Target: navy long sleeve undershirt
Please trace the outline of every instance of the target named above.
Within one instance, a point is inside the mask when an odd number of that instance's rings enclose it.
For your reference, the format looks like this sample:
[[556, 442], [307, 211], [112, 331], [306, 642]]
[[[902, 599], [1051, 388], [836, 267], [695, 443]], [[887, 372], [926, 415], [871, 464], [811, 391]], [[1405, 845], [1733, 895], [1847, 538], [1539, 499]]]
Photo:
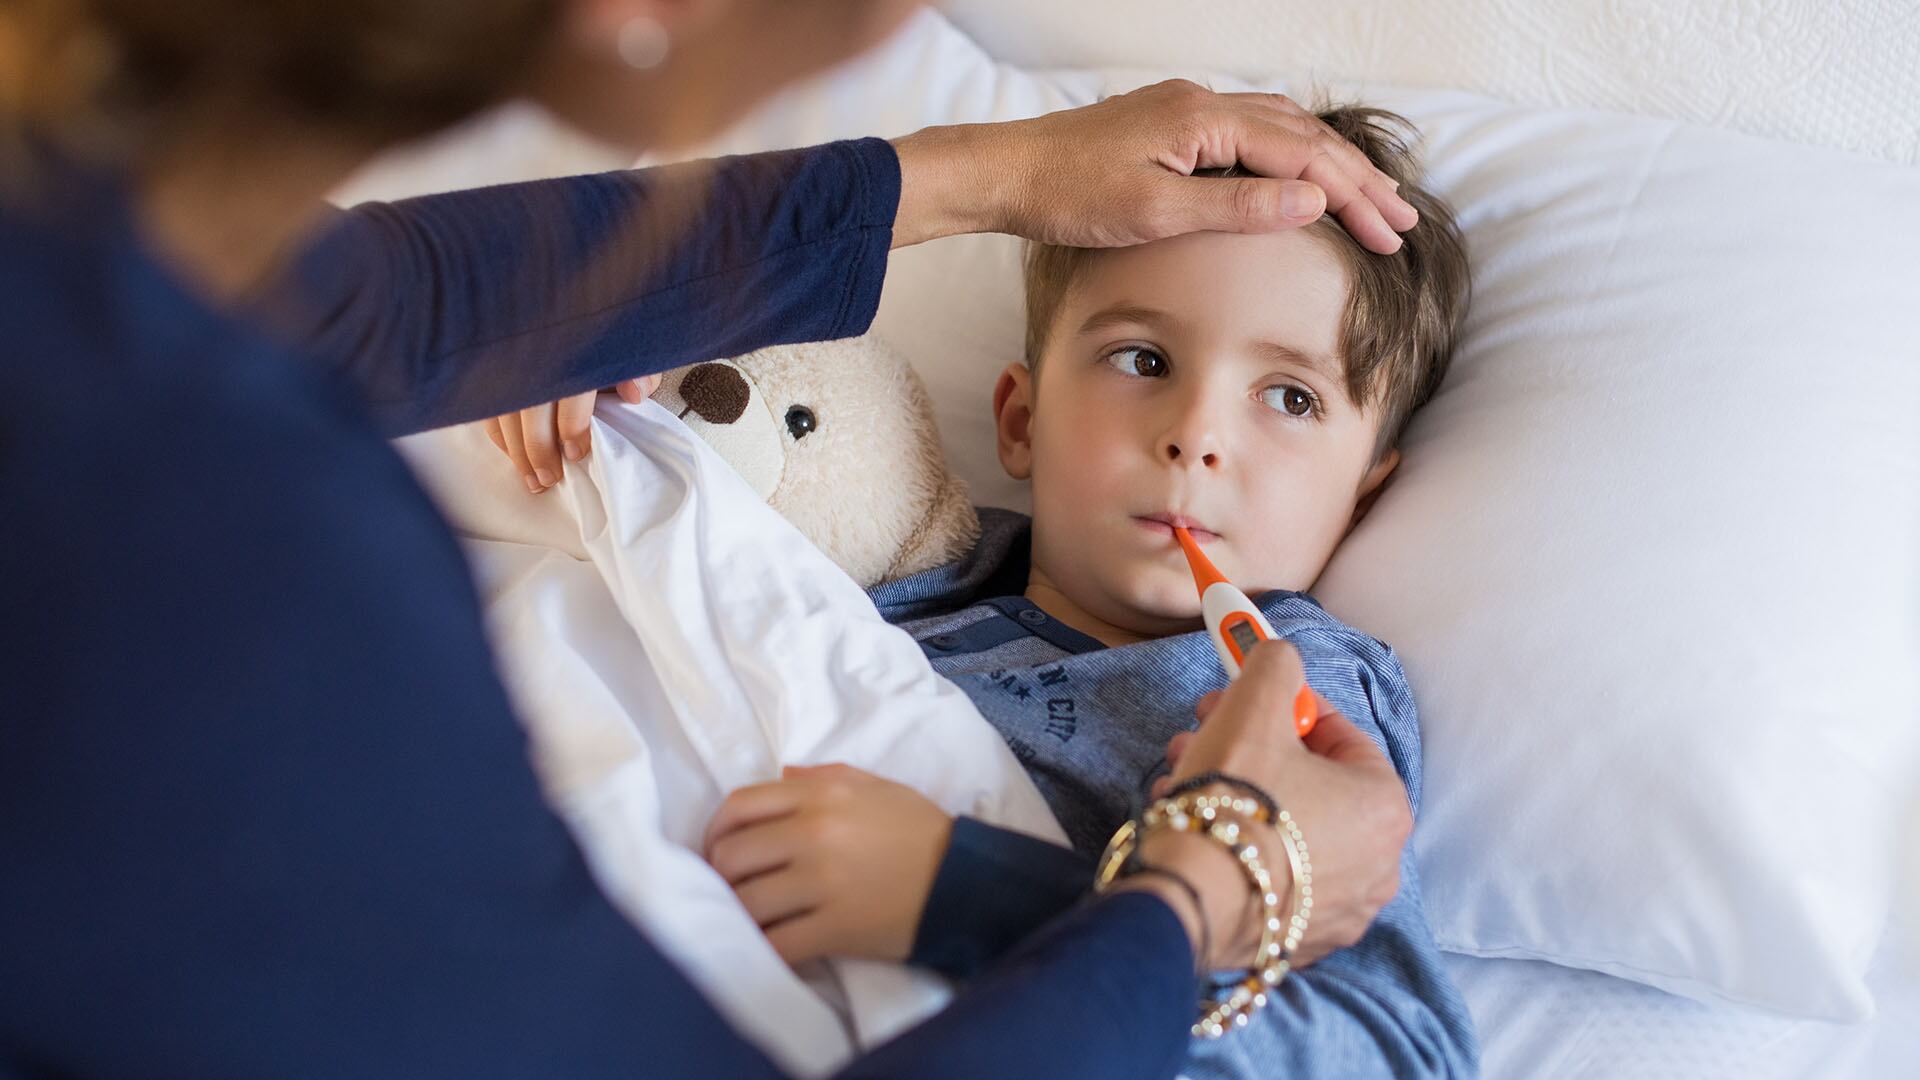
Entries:
[[[0, 216], [0, 1076], [769, 1076], [776, 1072], [596, 890], [578, 847], [543, 803], [482, 631], [480, 609], [454, 537], [382, 436], [480, 417], [691, 361], [865, 331], [877, 305], [899, 193], [898, 160], [883, 140], [721, 160], [705, 199], [694, 199], [693, 166], [510, 186], [341, 212], [281, 287], [255, 297], [247, 319], [214, 310], [167, 273], [142, 245], [118, 186], [71, 173]], [[1072, 914], [983, 977], [943, 1015], [851, 1067], [860, 1076], [1167, 1076], [1179, 1065], [1192, 1001], [1191, 953], [1172, 911], [1153, 898], [1124, 895]]]

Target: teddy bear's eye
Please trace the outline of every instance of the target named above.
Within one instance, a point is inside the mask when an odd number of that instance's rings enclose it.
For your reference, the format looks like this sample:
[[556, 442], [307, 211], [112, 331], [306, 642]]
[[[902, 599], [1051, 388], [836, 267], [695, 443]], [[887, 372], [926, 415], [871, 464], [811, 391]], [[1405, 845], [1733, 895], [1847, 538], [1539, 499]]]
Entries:
[[796, 405], [790, 408], [785, 416], [785, 423], [792, 437], [797, 440], [817, 429], [817, 420], [814, 413], [805, 406]]

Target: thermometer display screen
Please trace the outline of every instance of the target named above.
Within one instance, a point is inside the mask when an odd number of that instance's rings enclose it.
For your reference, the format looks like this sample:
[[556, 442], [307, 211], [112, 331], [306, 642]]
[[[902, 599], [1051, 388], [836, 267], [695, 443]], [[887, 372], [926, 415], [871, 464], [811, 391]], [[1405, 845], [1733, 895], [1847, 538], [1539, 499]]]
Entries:
[[1243, 620], [1234, 622], [1226, 628], [1241, 655], [1245, 656], [1261, 638], [1251, 622]]

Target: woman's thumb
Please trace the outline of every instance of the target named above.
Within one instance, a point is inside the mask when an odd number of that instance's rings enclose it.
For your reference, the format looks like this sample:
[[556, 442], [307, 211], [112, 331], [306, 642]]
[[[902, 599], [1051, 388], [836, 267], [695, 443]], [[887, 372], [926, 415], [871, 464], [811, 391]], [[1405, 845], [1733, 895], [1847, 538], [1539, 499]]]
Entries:
[[1200, 202], [1201, 220], [1195, 227], [1214, 231], [1244, 233], [1264, 233], [1311, 223], [1324, 213], [1326, 202], [1324, 191], [1310, 181], [1259, 177], [1188, 177]]

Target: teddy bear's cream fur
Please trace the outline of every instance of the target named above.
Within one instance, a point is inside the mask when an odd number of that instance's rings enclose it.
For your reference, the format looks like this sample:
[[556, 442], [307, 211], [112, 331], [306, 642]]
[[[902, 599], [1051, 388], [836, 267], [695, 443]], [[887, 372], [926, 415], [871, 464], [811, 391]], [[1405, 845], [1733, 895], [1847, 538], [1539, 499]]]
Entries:
[[704, 438], [779, 512], [864, 587], [953, 561], [977, 541], [979, 525], [964, 484], [947, 469], [927, 392], [907, 362], [874, 336], [775, 346], [732, 359], [706, 363], [668, 373], [653, 397]]

